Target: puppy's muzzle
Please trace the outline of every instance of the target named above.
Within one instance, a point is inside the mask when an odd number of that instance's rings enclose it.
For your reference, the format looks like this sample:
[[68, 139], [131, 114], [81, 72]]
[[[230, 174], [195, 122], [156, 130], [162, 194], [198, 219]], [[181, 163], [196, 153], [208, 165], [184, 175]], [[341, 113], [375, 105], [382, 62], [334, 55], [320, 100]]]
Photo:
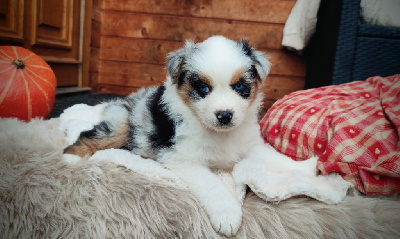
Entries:
[[229, 125], [231, 122], [232, 116], [233, 118], [233, 113], [231, 111], [227, 110], [223, 111], [217, 111], [216, 113], [216, 117], [218, 120], [220, 124], [220, 125], [224, 126], [222, 125]]

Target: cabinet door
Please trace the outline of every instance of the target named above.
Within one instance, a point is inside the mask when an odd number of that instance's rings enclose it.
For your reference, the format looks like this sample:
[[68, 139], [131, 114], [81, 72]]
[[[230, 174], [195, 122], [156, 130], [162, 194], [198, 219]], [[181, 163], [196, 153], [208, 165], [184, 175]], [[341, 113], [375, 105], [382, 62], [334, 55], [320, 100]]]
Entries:
[[[0, 45], [19, 45], [32, 51], [42, 57], [52, 68], [56, 75], [58, 86], [82, 86], [82, 55], [83, 39], [85, 32], [83, 27], [84, 23], [83, 13], [85, 12], [85, 0], [0, 0]], [[86, 34], [90, 34], [89, 30]]]
[[24, 0], [0, 0], [0, 36], [7, 39], [21, 43], [23, 40], [23, 22], [24, 4]]

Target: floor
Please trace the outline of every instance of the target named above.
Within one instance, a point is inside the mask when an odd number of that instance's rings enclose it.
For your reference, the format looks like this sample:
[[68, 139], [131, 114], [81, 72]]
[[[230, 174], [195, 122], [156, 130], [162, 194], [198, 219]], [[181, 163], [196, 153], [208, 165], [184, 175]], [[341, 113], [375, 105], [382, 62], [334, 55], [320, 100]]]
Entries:
[[48, 118], [54, 118], [59, 117], [62, 112], [67, 108], [73, 105], [77, 104], [82, 103], [93, 106], [94, 105], [110, 100], [118, 98], [122, 98], [125, 96], [110, 94], [106, 94], [83, 92], [85, 93], [79, 92], [73, 92], [75, 93], [62, 94], [58, 94], [56, 97], [55, 103], [54, 104], [53, 109]]

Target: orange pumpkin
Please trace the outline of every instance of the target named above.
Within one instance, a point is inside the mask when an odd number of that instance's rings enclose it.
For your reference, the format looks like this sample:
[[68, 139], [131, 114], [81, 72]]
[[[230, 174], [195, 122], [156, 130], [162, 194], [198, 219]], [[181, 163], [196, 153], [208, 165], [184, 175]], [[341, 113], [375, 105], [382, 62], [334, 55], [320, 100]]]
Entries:
[[28, 50], [21, 47], [11, 46], [0, 46], [0, 117], [14, 117], [28, 121], [32, 118], [39, 117], [46, 118], [51, 111], [55, 101], [56, 83], [56, 78], [54, 73], [48, 64], [40, 57]]

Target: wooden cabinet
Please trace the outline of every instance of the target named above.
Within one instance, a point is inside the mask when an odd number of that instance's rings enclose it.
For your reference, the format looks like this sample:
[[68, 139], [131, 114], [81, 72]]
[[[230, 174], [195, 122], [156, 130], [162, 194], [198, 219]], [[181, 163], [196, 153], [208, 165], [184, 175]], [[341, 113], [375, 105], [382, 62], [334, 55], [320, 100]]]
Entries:
[[69, 86], [80, 87], [89, 85], [88, 74], [88, 61], [90, 51], [84, 49], [89, 48], [90, 40], [90, 22], [92, 2], [83, 0], [0, 0], [0, 45], [18, 45], [33, 51], [47, 61], [54, 71], [57, 78], [57, 86], [62, 87]]
[[24, 4], [24, 0], [0, 0], [0, 36], [6, 38], [22, 42], [23, 38], [23, 22]]

